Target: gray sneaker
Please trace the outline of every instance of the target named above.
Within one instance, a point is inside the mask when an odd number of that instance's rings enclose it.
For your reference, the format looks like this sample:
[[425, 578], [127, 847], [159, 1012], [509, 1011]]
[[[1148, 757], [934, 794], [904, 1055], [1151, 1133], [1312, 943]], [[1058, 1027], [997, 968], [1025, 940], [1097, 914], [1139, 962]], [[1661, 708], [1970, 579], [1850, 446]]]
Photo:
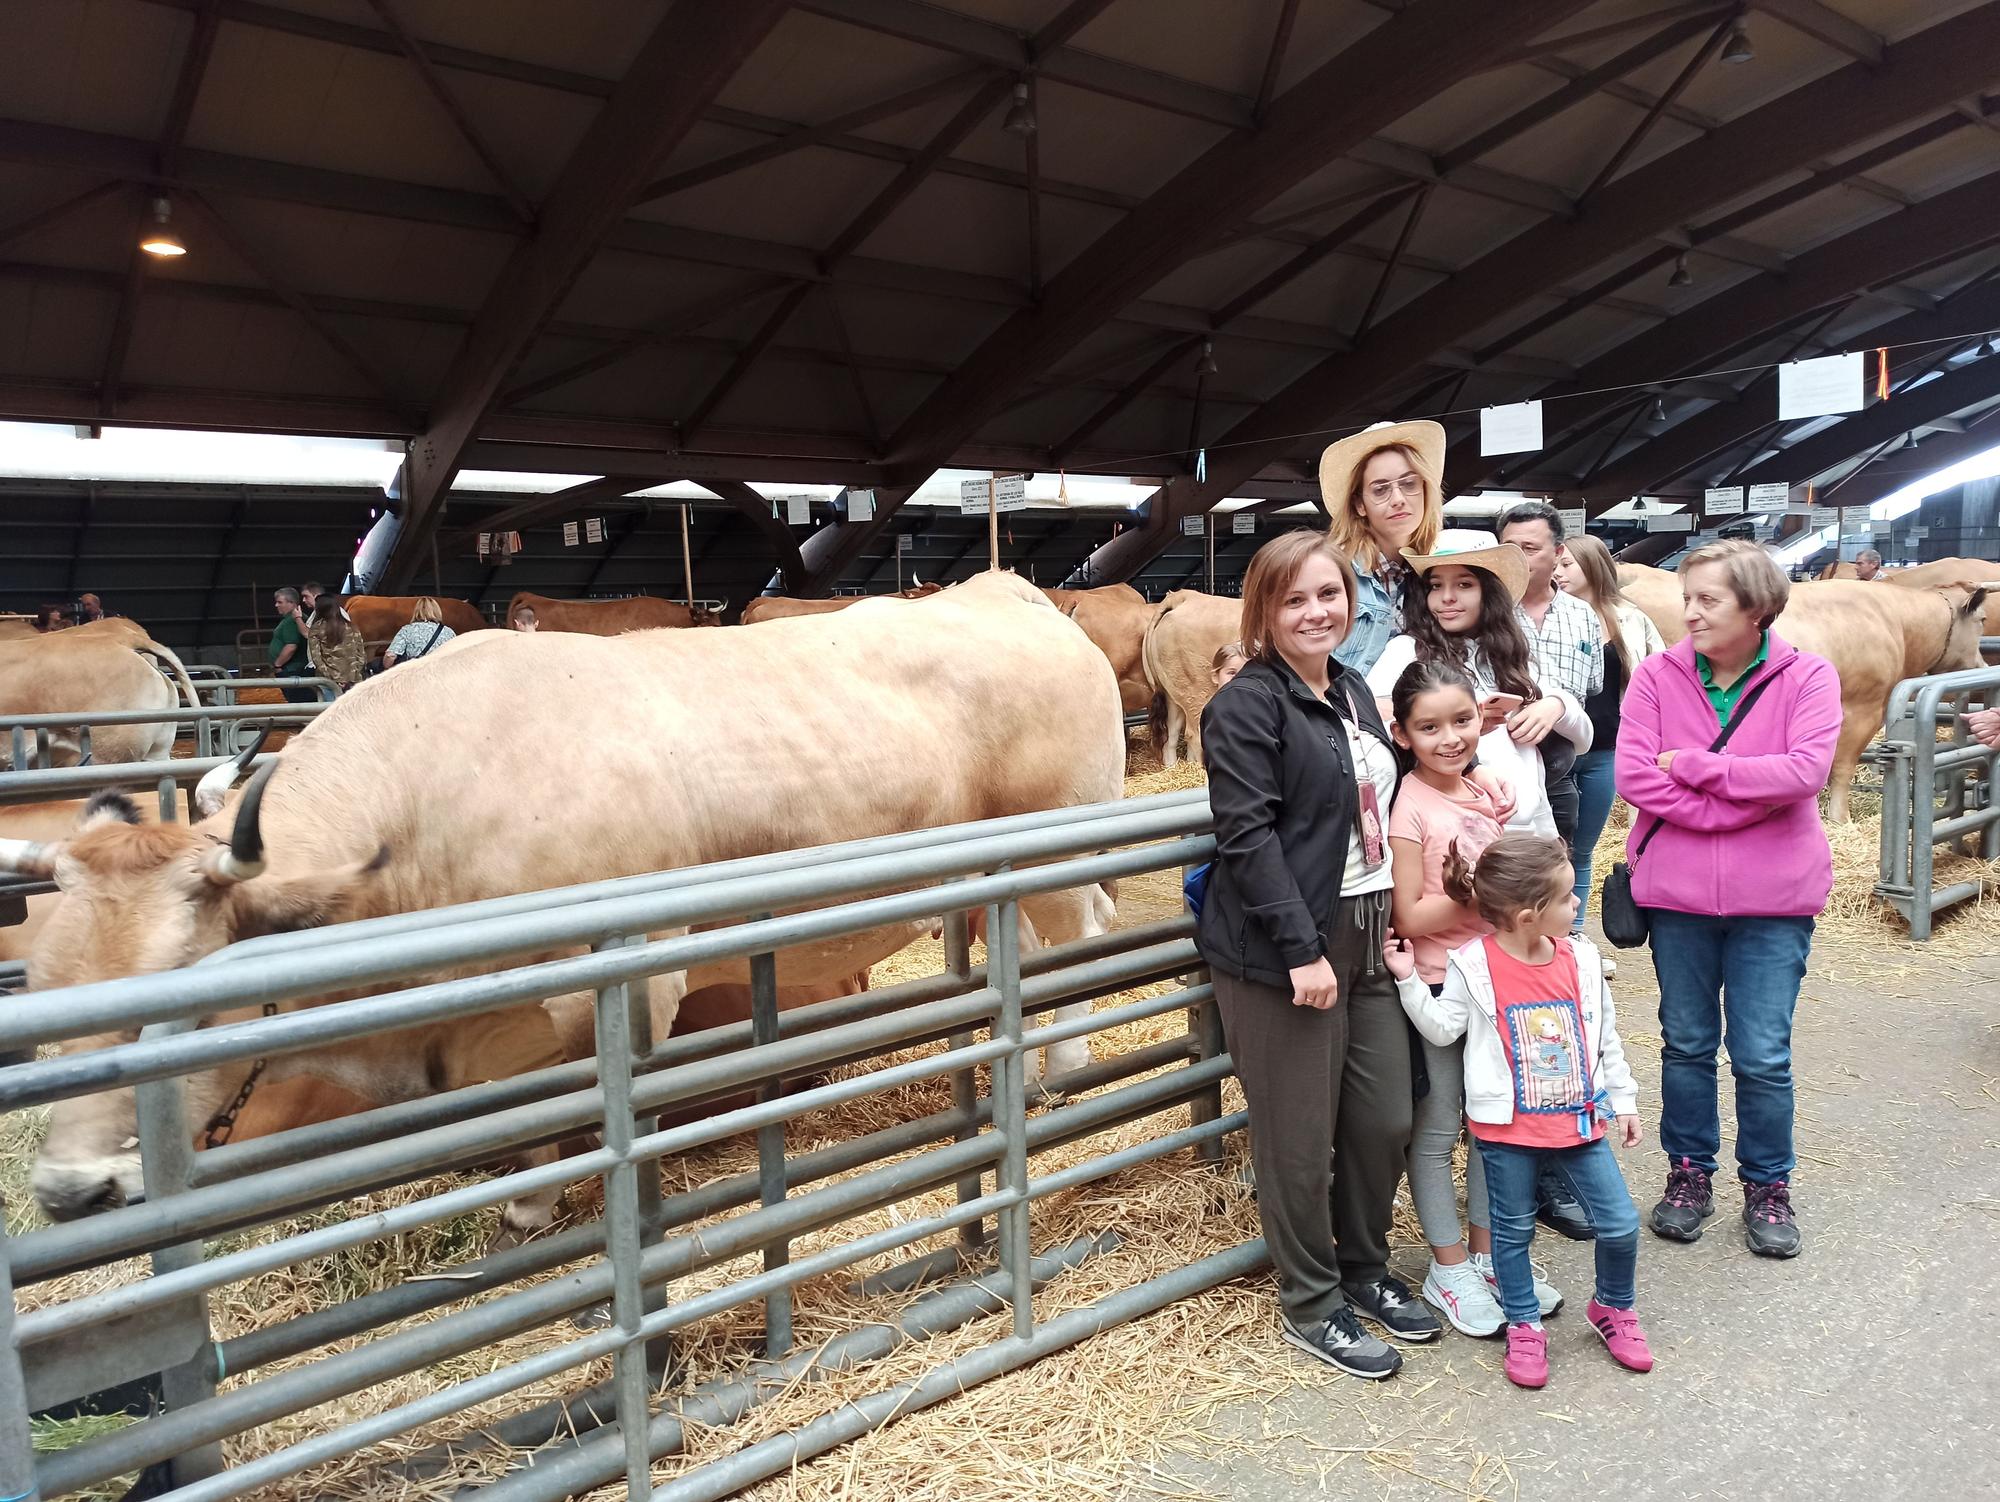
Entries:
[[1352, 1309], [1343, 1306], [1325, 1320], [1300, 1326], [1288, 1315], [1281, 1315], [1281, 1332], [1284, 1340], [1343, 1373], [1370, 1380], [1383, 1380], [1399, 1372], [1403, 1358], [1383, 1341], [1362, 1330]]
[[1436, 1316], [1399, 1280], [1391, 1275], [1366, 1283], [1343, 1283], [1343, 1290], [1356, 1313], [1384, 1328], [1395, 1339], [1410, 1343], [1424, 1343], [1439, 1339], [1442, 1328]]

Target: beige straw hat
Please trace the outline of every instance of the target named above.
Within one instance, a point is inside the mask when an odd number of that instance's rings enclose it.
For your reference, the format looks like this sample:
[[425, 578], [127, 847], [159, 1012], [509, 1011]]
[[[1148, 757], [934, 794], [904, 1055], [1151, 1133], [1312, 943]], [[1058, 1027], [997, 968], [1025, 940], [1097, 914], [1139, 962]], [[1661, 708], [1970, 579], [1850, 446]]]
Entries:
[[1380, 423], [1329, 445], [1322, 453], [1319, 470], [1322, 497], [1330, 515], [1338, 515], [1346, 507], [1355, 469], [1374, 451], [1390, 444], [1405, 444], [1417, 452], [1430, 479], [1441, 482], [1447, 445], [1445, 429], [1435, 421], [1420, 420], [1397, 423]]
[[1417, 554], [1408, 549], [1401, 550], [1403, 559], [1418, 575], [1443, 564], [1482, 568], [1492, 572], [1508, 592], [1511, 603], [1519, 603], [1526, 588], [1529, 572], [1524, 552], [1515, 544], [1497, 542], [1490, 532], [1472, 529], [1448, 529], [1440, 533], [1430, 554]]

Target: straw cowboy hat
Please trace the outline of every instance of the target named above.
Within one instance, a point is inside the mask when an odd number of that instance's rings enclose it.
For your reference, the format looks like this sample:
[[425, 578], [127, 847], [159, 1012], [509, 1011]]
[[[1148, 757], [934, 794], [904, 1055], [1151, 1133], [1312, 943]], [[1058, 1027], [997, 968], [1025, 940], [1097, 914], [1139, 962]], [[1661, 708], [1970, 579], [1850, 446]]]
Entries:
[[1496, 576], [1515, 604], [1519, 602], [1527, 586], [1529, 571], [1524, 552], [1514, 544], [1497, 542], [1488, 531], [1470, 529], [1448, 529], [1440, 533], [1430, 554], [1418, 554], [1408, 549], [1401, 550], [1403, 559], [1419, 576], [1435, 566], [1447, 564], [1485, 569]]
[[1420, 456], [1421, 467], [1432, 481], [1441, 483], [1447, 444], [1445, 430], [1437, 422], [1420, 420], [1397, 423], [1380, 423], [1327, 446], [1320, 459], [1319, 474], [1322, 496], [1330, 515], [1337, 514], [1349, 504], [1349, 494], [1356, 468], [1374, 451], [1391, 444], [1407, 445]]

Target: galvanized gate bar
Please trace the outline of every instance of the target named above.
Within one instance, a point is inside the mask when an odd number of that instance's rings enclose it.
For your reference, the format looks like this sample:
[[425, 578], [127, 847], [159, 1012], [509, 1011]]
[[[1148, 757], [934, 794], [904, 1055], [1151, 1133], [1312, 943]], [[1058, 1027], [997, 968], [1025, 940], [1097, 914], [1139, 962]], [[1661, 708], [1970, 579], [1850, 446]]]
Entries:
[[[1875, 893], [1906, 917], [1913, 940], [1929, 939], [1937, 910], [1979, 896], [1985, 888], [1981, 880], [1960, 881], [1939, 889], [1935, 884], [1935, 847], [1947, 841], [1963, 852], [1967, 835], [1981, 834], [1983, 852], [1991, 856], [1992, 831], [2000, 826], [2000, 801], [1994, 794], [2000, 779], [2000, 754], [1970, 740], [1963, 721], [1975, 698], [1989, 705], [2000, 697], [2000, 668], [1988, 667], [1903, 680], [1891, 692], [1880, 759], [1884, 769], [1880, 871]], [[1941, 722], [1951, 725], [1952, 743], [1941, 751], [1936, 731]]]

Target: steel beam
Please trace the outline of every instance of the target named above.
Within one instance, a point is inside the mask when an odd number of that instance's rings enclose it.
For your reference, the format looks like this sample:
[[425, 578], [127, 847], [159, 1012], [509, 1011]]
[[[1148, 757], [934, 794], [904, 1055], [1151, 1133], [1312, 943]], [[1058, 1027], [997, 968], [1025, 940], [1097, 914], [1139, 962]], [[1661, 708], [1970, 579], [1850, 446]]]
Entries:
[[[1871, 505], [1923, 477], [2000, 445], [2000, 424], [1991, 410], [1967, 422], [1965, 434], [1940, 435], [1915, 450], [1904, 449], [1872, 461], [1850, 478], [1844, 481], [1832, 495], [1821, 498], [1829, 508]], [[1885, 465], [1880, 459], [1894, 461]]]
[[1860, 62], [1879, 68], [1885, 60], [1885, 44], [1882, 37], [1818, 0], [1749, 0], [1750, 8], [1768, 15]]
[[773, 503], [742, 480], [703, 479], [699, 483], [713, 494], [730, 504], [750, 521], [772, 549], [774, 569], [782, 579], [786, 594], [798, 594], [805, 588], [806, 570], [796, 535], [785, 521], [773, 515]]
[[1312, 432], [1412, 371], [1465, 329], [1484, 326], [1535, 297], [1552, 283], [1586, 272], [1643, 242], [1858, 142], [1881, 136], [1986, 86], [2000, 48], [2000, 4], [1989, 3], [1927, 28], [1887, 49], [1884, 70], [1857, 63], [1792, 91], [1605, 186], [1585, 218], [1545, 223], [1524, 233], [1380, 323], [1363, 349], [1322, 362], [1229, 432], [1226, 447], [1212, 444], [1206, 484], [1178, 484], [1155, 505], [1152, 525], [1117, 538], [1096, 556], [1092, 573], [1101, 580], [1119, 580], [1163, 547], [1182, 515], [1206, 509], [1243, 479], [1290, 450], [1301, 433]]
[[698, 122], [701, 114], [788, 8], [784, 0], [741, 0], [722, 8], [696, 0], [677, 0], [655, 27], [627, 74], [572, 155], [544, 206], [535, 237], [519, 246], [492, 286], [434, 402], [430, 428], [410, 446], [401, 533], [385, 568], [384, 589], [400, 590], [413, 578], [435, 535], [445, 495], [473, 436], [513, 369], [611, 229], [619, 223], [654, 167]]

